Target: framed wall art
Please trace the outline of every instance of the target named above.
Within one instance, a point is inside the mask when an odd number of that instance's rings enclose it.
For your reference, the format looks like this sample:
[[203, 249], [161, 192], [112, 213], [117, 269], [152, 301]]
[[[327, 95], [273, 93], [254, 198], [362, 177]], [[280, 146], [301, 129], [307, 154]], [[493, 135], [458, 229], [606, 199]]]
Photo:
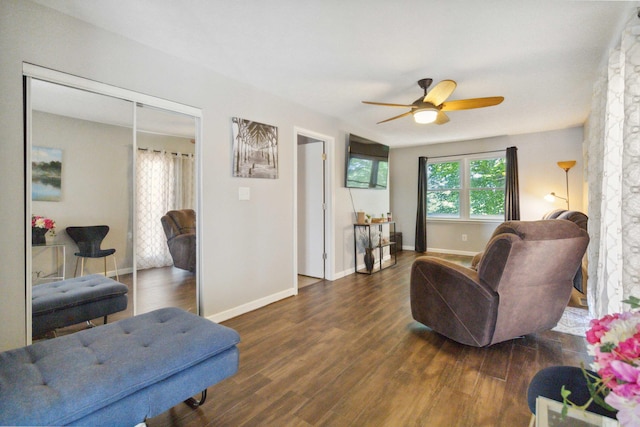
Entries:
[[53, 201], [57, 202], [61, 200], [62, 186], [62, 150], [55, 148], [33, 146], [31, 155], [32, 177], [32, 201]]
[[232, 121], [233, 147], [233, 160], [232, 169], [234, 177], [278, 179], [278, 132], [277, 127], [261, 123], [240, 118], [234, 117]]

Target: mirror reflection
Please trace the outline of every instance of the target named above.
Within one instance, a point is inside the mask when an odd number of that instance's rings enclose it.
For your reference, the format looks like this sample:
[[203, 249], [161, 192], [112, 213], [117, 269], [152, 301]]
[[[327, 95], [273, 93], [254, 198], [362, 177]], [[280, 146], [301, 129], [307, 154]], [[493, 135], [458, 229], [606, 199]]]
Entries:
[[136, 306], [138, 314], [169, 306], [177, 306], [197, 314], [196, 281], [196, 246], [195, 131], [196, 127], [195, 118], [164, 110], [137, 105], [137, 148], [136, 168], [137, 250], [136, 254], [137, 274], [137, 291]]
[[174, 262], [161, 219], [168, 212], [195, 209], [195, 118], [139, 105], [135, 107], [138, 127], [134, 130], [134, 106], [131, 102], [47, 82], [31, 79], [31, 161], [32, 276], [32, 339], [36, 340], [63, 335], [165, 306], [179, 306], [197, 314], [195, 262], [195, 222], [192, 228], [193, 259], [189, 268]]

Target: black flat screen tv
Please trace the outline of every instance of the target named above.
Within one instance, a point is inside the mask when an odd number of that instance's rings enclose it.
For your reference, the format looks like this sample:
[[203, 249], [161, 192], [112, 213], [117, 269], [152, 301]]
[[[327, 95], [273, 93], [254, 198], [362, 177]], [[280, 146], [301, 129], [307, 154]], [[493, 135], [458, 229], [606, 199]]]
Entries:
[[347, 142], [345, 186], [349, 188], [386, 189], [388, 178], [388, 169], [389, 147], [349, 133]]

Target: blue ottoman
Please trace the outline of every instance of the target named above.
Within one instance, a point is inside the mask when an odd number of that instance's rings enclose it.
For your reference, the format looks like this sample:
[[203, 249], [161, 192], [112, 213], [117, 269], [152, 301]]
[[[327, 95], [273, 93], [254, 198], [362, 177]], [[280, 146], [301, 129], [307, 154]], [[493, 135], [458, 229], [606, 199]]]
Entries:
[[95, 328], [41, 342], [25, 347], [0, 353], [0, 425], [36, 425], [133, 426], [161, 413], [237, 372], [239, 335], [233, 330], [177, 308], [165, 308]]
[[128, 302], [127, 295], [129, 289], [126, 285], [99, 274], [86, 276], [38, 285], [34, 286], [32, 290], [32, 336], [38, 336], [55, 329], [103, 317], [106, 324], [108, 315], [125, 310]]

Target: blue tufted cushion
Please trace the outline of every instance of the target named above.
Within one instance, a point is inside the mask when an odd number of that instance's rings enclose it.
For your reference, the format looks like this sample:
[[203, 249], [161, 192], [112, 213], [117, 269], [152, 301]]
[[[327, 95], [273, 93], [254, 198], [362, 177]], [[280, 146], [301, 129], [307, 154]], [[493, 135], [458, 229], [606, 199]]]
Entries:
[[233, 330], [177, 308], [165, 308], [95, 328], [21, 348], [0, 353], [0, 425], [28, 424], [33, 425], [62, 425], [70, 423], [202, 362], [235, 347], [239, 340], [238, 334]]
[[95, 274], [66, 280], [38, 285], [34, 286], [32, 292], [32, 308], [33, 316], [56, 311], [62, 309], [92, 302], [128, 293], [128, 287], [121, 283], [99, 274]]

